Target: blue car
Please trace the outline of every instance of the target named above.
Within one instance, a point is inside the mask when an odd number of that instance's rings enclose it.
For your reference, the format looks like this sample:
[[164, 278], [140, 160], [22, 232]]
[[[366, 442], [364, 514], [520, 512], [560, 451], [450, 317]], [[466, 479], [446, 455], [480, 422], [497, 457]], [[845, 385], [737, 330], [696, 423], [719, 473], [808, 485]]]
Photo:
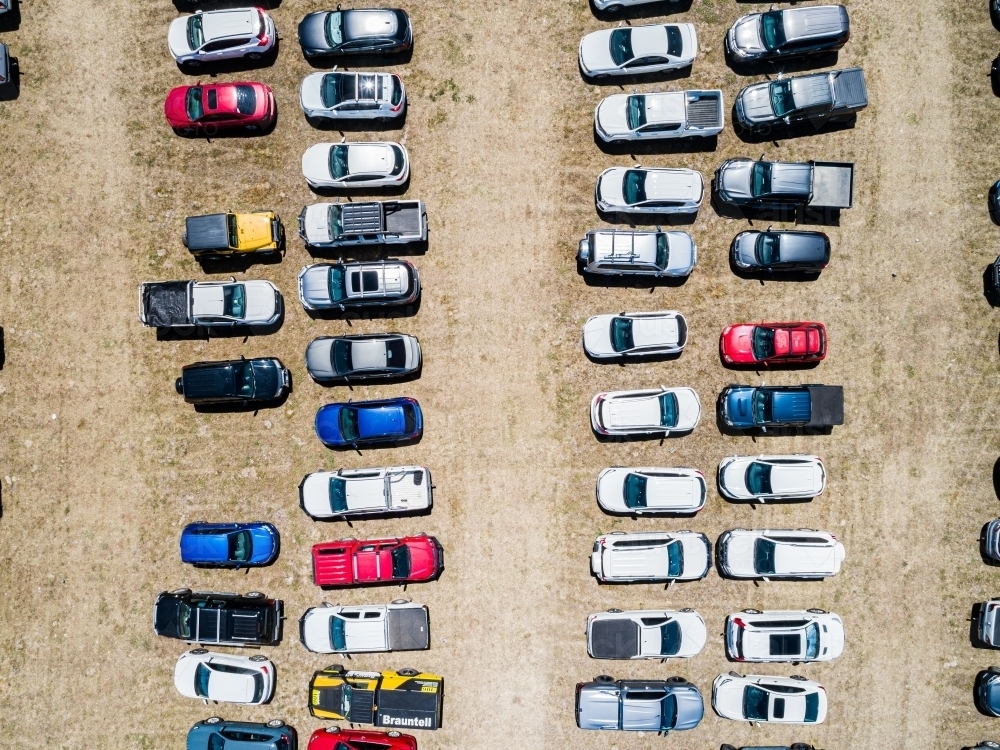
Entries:
[[411, 398], [402, 397], [390, 399], [328, 404], [320, 408], [315, 418], [315, 429], [320, 440], [328, 447], [357, 447], [414, 440], [421, 436], [423, 427], [422, 413], [418, 402]]
[[225, 721], [218, 717], [211, 717], [194, 725], [189, 731], [187, 739], [187, 750], [297, 750], [297, 732], [278, 718], [265, 723], [257, 723]]
[[201, 566], [228, 567], [236, 568], [267, 565], [274, 561], [279, 552], [279, 533], [272, 524], [259, 522], [247, 523], [212, 523], [196, 522], [185, 526], [180, 539], [180, 553], [182, 562]]
[[721, 392], [718, 403], [719, 415], [723, 423], [730, 428], [766, 432], [769, 427], [785, 428], [794, 427], [825, 428], [844, 424], [844, 400], [842, 387], [811, 384], [800, 386], [752, 386], [730, 385]]

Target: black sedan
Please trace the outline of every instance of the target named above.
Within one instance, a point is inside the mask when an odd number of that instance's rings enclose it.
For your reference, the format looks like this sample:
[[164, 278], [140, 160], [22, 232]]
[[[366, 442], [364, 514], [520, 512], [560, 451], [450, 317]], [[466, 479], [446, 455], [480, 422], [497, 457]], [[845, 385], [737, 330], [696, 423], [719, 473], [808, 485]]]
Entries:
[[248, 404], [252, 402], [269, 402], [280, 398], [290, 386], [290, 374], [277, 358], [260, 358], [248, 360], [241, 358], [240, 360], [194, 363], [183, 368], [181, 377], [177, 378], [175, 388], [187, 403], [199, 405], [216, 404]]
[[360, 9], [342, 10], [338, 7], [336, 11], [320, 11], [307, 14], [298, 26], [298, 39], [306, 58], [353, 54], [369, 54], [373, 53], [390, 54], [405, 51], [411, 47], [413, 38], [411, 22], [405, 11], [397, 9]]
[[736, 236], [731, 245], [731, 261], [738, 269], [747, 272], [819, 273], [830, 262], [831, 244], [827, 235], [821, 232], [786, 230], [772, 231], [769, 227], [767, 231], [745, 231]]

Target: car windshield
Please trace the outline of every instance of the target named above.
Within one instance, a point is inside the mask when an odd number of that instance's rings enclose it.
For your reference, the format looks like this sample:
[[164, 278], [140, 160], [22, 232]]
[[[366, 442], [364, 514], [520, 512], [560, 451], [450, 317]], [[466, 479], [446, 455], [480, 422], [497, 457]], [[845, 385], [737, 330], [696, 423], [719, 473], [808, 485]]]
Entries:
[[234, 249], [238, 247], [239, 241], [237, 219], [235, 214], [228, 214], [226, 218], [228, 241], [229, 247]]
[[346, 497], [346, 493], [347, 481], [335, 477], [330, 479], [329, 486], [329, 490], [331, 506], [332, 511], [336, 513], [347, 511], [348, 507]]
[[351, 350], [352, 348], [350, 342], [342, 340], [336, 340], [333, 345], [331, 355], [331, 362], [334, 372], [340, 375], [344, 375], [349, 373], [353, 370], [352, 363]]
[[202, 86], [194, 86], [188, 89], [186, 96], [186, 112], [189, 119], [195, 121], [201, 118], [204, 113], [204, 108], [202, 100]]
[[758, 495], [768, 495], [772, 493], [771, 482], [771, 465], [757, 462], [752, 462], [746, 471], [745, 479], [748, 490], [753, 494]]
[[677, 718], [677, 701], [675, 695], [668, 695], [661, 703], [662, 709], [660, 730], [663, 731], [670, 730], [675, 726]]
[[624, 499], [625, 503], [628, 508], [643, 508], [647, 507], [646, 492], [647, 478], [637, 474], [629, 474], [625, 480], [624, 489]]
[[334, 616], [330, 621], [330, 633], [331, 643], [334, 650], [341, 651], [346, 650], [345, 622], [342, 618]]
[[203, 698], [208, 698], [209, 683], [211, 672], [207, 666], [203, 663], [199, 663], [196, 668], [194, 688], [197, 696]]
[[191, 637], [191, 616], [192, 610], [190, 606], [180, 601], [178, 608], [178, 631], [179, 635], [183, 640]]
[[773, 357], [775, 353], [774, 344], [774, 330], [762, 327], [755, 327], [753, 332], [752, 341], [752, 348], [755, 359], [761, 360]]
[[782, 11], [773, 11], [762, 14], [760, 21], [762, 41], [766, 49], [772, 51], [778, 48], [784, 44], [786, 40], [783, 24], [783, 15]]
[[329, 163], [330, 172], [333, 178], [338, 180], [342, 179], [348, 175], [348, 146], [344, 145], [336, 145], [330, 150]]
[[806, 659], [816, 659], [819, 655], [820, 637], [819, 625], [814, 623], [808, 626], [806, 630]]
[[346, 273], [344, 267], [340, 265], [335, 265], [330, 267], [328, 282], [329, 292], [331, 300], [335, 303], [341, 301], [346, 298], [347, 294], [345, 288]]
[[255, 385], [253, 368], [250, 362], [243, 363], [242, 369], [237, 371], [237, 380], [236, 382], [238, 395], [248, 399], [255, 395]]
[[337, 238], [343, 233], [342, 210], [340, 206], [336, 204], [331, 204], [329, 208], [328, 221], [330, 234], [332, 238]]
[[669, 247], [668, 238], [666, 233], [658, 233], [656, 239], [656, 266], [662, 270], [666, 270], [669, 260]]
[[755, 249], [757, 258], [760, 263], [764, 265], [771, 265], [780, 262], [779, 239], [778, 235], [770, 233], [763, 233], [758, 236]]
[[342, 436], [345, 441], [350, 442], [357, 440], [359, 436], [358, 427], [358, 414], [357, 409], [349, 407], [345, 407], [341, 409], [339, 416], [339, 426]]
[[666, 656], [672, 656], [677, 654], [680, 649], [682, 637], [681, 628], [677, 620], [672, 620], [661, 626], [661, 655]]
[[803, 720], [806, 723], [814, 723], [818, 719], [819, 707], [819, 693], [812, 693], [805, 696], [805, 712]]
[[790, 78], [781, 81], [773, 82], [770, 87], [770, 95], [773, 112], [778, 117], [782, 117], [788, 114], [794, 110], [794, 102], [792, 94]]
[[627, 170], [625, 176], [623, 183], [623, 196], [626, 203], [630, 205], [634, 205], [646, 201], [645, 185], [646, 173], [638, 170]]
[[202, 18], [200, 14], [194, 14], [189, 17], [187, 27], [187, 39], [190, 50], [198, 50], [204, 44], [203, 23]]
[[403, 544], [391, 550], [392, 566], [392, 577], [395, 579], [403, 579], [408, 578], [411, 572], [411, 558], [409, 548]]
[[230, 561], [239, 562], [245, 562], [249, 561], [252, 555], [252, 534], [248, 531], [241, 531], [228, 535], [228, 555]]
[[759, 538], [755, 541], [754, 552], [754, 565], [756, 573], [764, 575], [775, 574], [775, 556], [776, 544], [770, 540]]
[[242, 319], [245, 315], [245, 287], [241, 284], [227, 285], [223, 287], [223, 314], [228, 317]]
[[338, 47], [343, 43], [342, 12], [331, 12], [326, 18], [325, 32], [326, 38], [331, 47]]
[[627, 115], [628, 125], [630, 129], [634, 130], [646, 124], [645, 96], [628, 96]]
[[340, 74], [327, 74], [322, 77], [320, 88], [321, 97], [324, 107], [332, 107], [339, 103], [340, 99]]
[[612, 58], [616, 65], [620, 66], [633, 58], [634, 56], [631, 43], [631, 29], [627, 28], [617, 28], [612, 33], [610, 40], [610, 51]]
[[755, 686], [751, 685], [746, 687], [743, 698], [743, 711], [745, 719], [751, 721], [766, 721], [768, 717], [767, 713], [769, 700], [769, 694], [765, 691]]
[[677, 426], [678, 416], [678, 404], [675, 394], [669, 393], [664, 393], [659, 396], [660, 412], [660, 426], [671, 428]]
[[678, 541], [673, 541], [667, 546], [668, 560], [668, 565], [667, 576], [672, 578], [679, 576], [683, 573], [683, 565], [682, 544]]
[[236, 87], [237, 103], [237, 111], [244, 115], [252, 115], [256, 110], [256, 94], [252, 86], [240, 85]]
[[759, 390], [754, 393], [753, 408], [754, 421], [759, 424], [765, 424], [772, 422], [772, 401], [771, 396], [766, 390]]
[[611, 330], [612, 347], [617, 352], [627, 351], [634, 348], [634, 344], [632, 332], [632, 321], [627, 318], [616, 317], [612, 319]]
[[769, 194], [771, 190], [771, 182], [772, 164], [768, 162], [759, 161], [754, 163], [751, 172], [751, 192], [754, 197], [760, 197]]

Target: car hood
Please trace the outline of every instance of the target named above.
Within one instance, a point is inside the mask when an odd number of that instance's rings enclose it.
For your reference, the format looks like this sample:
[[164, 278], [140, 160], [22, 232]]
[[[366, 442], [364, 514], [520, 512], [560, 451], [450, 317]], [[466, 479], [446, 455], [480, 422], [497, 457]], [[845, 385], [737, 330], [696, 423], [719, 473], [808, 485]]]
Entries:
[[165, 116], [170, 123], [186, 123], [190, 121], [186, 108], [186, 97], [189, 87], [185, 86], [173, 88], [168, 94], [164, 103], [164, 110]]
[[267, 321], [274, 317], [277, 310], [277, 299], [276, 290], [268, 281], [244, 281], [247, 308], [245, 318], [246, 322], [259, 321]]
[[328, 73], [321, 72], [308, 74], [303, 80], [300, 86], [300, 103], [303, 108], [313, 110], [326, 109], [322, 98], [323, 78]]
[[333, 618], [333, 608], [325, 607], [318, 607], [310, 610], [305, 615], [302, 627], [302, 636], [303, 642], [307, 649], [314, 651], [328, 652], [331, 650], [330, 623]]
[[159, 635], [167, 637], [177, 637], [179, 633], [180, 600], [170, 596], [158, 600], [154, 608], [154, 631]]
[[734, 680], [725, 678], [717, 682], [713, 687], [713, 705], [717, 713], [726, 718], [738, 720], [743, 720], [743, 698], [744, 688], [743, 684]]
[[581, 728], [588, 729], [617, 729], [619, 725], [619, 690], [612, 686], [587, 685], [579, 694], [579, 708], [578, 721]]
[[673, 729], [678, 730], [692, 729], [698, 725], [704, 716], [704, 702], [700, 693], [696, 688], [684, 687], [672, 691], [677, 703], [677, 715]]
[[755, 535], [744, 532], [735, 532], [727, 538], [722, 556], [722, 561], [725, 566], [732, 574], [742, 576], [752, 576], [756, 574], [753, 562], [754, 554]]
[[273, 241], [272, 232], [272, 216], [266, 213], [260, 212], [249, 214], [239, 214], [237, 223], [239, 244], [243, 248], [258, 248], [266, 246]]
[[723, 404], [726, 421], [735, 426], [750, 426], [754, 424], [752, 411], [754, 388], [750, 387], [735, 387], [727, 390]]
[[724, 346], [726, 353], [732, 356], [736, 355], [741, 357], [752, 356], [752, 349], [753, 333], [755, 326], [751, 325], [738, 325], [728, 327], [723, 334]]
[[312, 516], [328, 516], [332, 513], [329, 484], [331, 476], [330, 472], [317, 472], [307, 476], [303, 481], [301, 489], [301, 498], [306, 512]]
[[983, 695], [986, 706], [995, 712], [1000, 712], [1000, 678], [995, 675], [990, 675], [988, 683], [983, 688]]
[[343, 438], [339, 426], [339, 414], [344, 405], [340, 404], [329, 404], [320, 408], [317, 413], [315, 420], [315, 428], [318, 436], [323, 443], [328, 444], [343, 444]]
[[739, 95], [739, 102], [743, 112], [744, 118], [751, 121], [768, 120], [772, 119], [774, 115], [770, 94], [770, 83], [762, 83], [746, 87]]
[[300, 45], [305, 49], [316, 50], [329, 50], [333, 49], [327, 40], [325, 30], [328, 11], [320, 11], [307, 14], [300, 23], [298, 27], [298, 37]]
[[750, 494], [745, 481], [747, 467], [754, 460], [751, 458], [738, 458], [731, 461], [722, 468], [720, 480], [722, 485], [728, 493], [740, 497], [749, 497]]
[[330, 143], [319, 143], [307, 148], [302, 157], [302, 172], [307, 181], [319, 182], [332, 180], [329, 163], [330, 152], [334, 145]]
[[587, 34], [581, 41], [579, 51], [580, 61], [586, 72], [594, 72], [617, 69], [617, 66], [611, 56], [610, 45], [612, 30], [606, 29]]
[[828, 648], [826, 658], [831, 659], [836, 658], [842, 655], [844, 649], [846, 636], [842, 621], [838, 618], [826, 622], [828, 630], [823, 644]]
[[306, 301], [313, 305], [328, 305], [332, 303], [329, 287], [329, 280], [330, 266], [323, 264], [309, 267], [301, 274], [301, 282], [300, 286], [302, 294]]
[[624, 483], [628, 473], [627, 469], [617, 468], [603, 470], [598, 478], [597, 487], [597, 493], [601, 505], [609, 509], [620, 511], [627, 511], [628, 509], [624, 502], [623, 493]]
[[716, 189], [731, 199], [736, 198], [747, 199], [751, 198], [750, 185], [753, 161], [741, 160], [729, 160], [720, 167], [717, 179]]
[[601, 129], [608, 134], [622, 134], [630, 132], [627, 119], [628, 95], [614, 95], [606, 98], [597, 106], [596, 119]]
[[585, 323], [583, 336], [585, 348], [592, 353], [608, 355], [615, 353], [611, 339], [610, 331], [611, 321], [617, 316], [611, 315], [599, 315], [591, 318]]
[[759, 266], [755, 251], [756, 240], [760, 236], [760, 232], [752, 231], [747, 231], [739, 234], [734, 240], [734, 252], [737, 261], [746, 266]]
[[685, 232], [672, 231], [668, 232], [669, 240], [669, 252], [667, 268], [668, 272], [688, 270], [693, 268], [696, 262], [696, 246], [691, 236]]
[[335, 239], [331, 230], [330, 215], [332, 203], [320, 203], [307, 206], [304, 210], [303, 222], [306, 241], [310, 243], [322, 243], [329, 242]]
[[422, 541], [410, 541], [407, 545], [410, 553], [411, 567], [410, 578], [415, 580], [432, 578], [437, 571], [435, 548], [433, 543], [427, 538]]
[[626, 170], [622, 168], [611, 168], [606, 170], [599, 176], [597, 188], [598, 199], [602, 202], [612, 206], [618, 206], [622, 207], [626, 206], [623, 193], [623, 183]]
[[255, 562], [263, 562], [269, 559], [275, 553], [277, 539], [275, 535], [270, 529], [258, 527], [250, 529], [253, 541], [252, 560]]
[[760, 14], [751, 14], [740, 19], [733, 25], [733, 36], [737, 48], [741, 51], [754, 53], [759, 52], [763, 52], [765, 49], [760, 36]]
[[336, 375], [331, 362], [331, 351], [334, 343], [332, 338], [322, 338], [312, 341], [308, 346], [305, 355], [307, 369], [313, 377], [330, 378]]
[[192, 51], [188, 43], [187, 32], [188, 20], [191, 16], [182, 16], [173, 20], [170, 24], [168, 30], [168, 47], [173, 56], [182, 56], [188, 54]]

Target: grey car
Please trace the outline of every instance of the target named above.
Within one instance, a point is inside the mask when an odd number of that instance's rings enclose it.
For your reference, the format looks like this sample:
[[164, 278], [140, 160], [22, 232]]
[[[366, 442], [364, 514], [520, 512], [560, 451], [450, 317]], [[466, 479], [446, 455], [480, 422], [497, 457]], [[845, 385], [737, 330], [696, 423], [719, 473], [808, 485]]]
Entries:
[[420, 346], [416, 337], [397, 333], [356, 335], [317, 338], [310, 343], [305, 353], [306, 367], [311, 377], [318, 382], [332, 382], [365, 381], [403, 377], [419, 370], [422, 362]]
[[839, 50], [845, 45], [850, 36], [850, 25], [847, 9], [840, 5], [820, 5], [799, 7], [748, 14], [738, 19], [728, 31], [724, 43], [726, 53], [734, 62], [745, 63], [790, 59]]
[[1000, 599], [993, 599], [979, 604], [979, 611], [977, 621], [977, 634], [981, 642], [993, 648], [1000, 648]]
[[739, 269], [747, 272], [782, 273], [819, 273], [829, 262], [831, 251], [830, 241], [826, 233], [811, 231], [785, 230], [772, 231], [770, 226], [767, 231], [751, 230], [739, 233], [733, 240], [730, 253], [732, 262]]
[[603, 276], [681, 277], [690, 275], [697, 262], [697, 247], [689, 234], [681, 231], [638, 231], [606, 229], [589, 231], [579, 243], [577, 258], [585, 273]]
[[313, 73], [303, 79], [300, 89], [300, 105], [307, 118], [336, 121], [351, 120], [389, 122], [404, 115], [406, 108], [405, 93], [401, 78], [395, 74], [372, 72], [337, 72], [335, 68], [332, 72]]
[[577, 724], [581, 729], [604, 730], [654, 731], [662, 734], [695, 728], [704, 716], [704, 701], [698, 688], [682, 677], [672, 677], [665, 680], [616, 680], [608, 675], [600, 675], [591, 682], [576, 684], [576, 712]]
[[855, 118], [858, 111], [868, 105], [867, 89], [862, 68], [851, 68], [785, 78], [751, 85], [744, 88], [738, 95], [735, 102], [735, 120], [737, 124], [758, 132], [764, 132], [770, 127], [808, 122], [820, 125], [829, 122], [848, 122]]
[[981, 536], [981, 541], [984, 554], [995, 562], [1000, 563], [1000, 519], [995, 519], [986, 526]]

